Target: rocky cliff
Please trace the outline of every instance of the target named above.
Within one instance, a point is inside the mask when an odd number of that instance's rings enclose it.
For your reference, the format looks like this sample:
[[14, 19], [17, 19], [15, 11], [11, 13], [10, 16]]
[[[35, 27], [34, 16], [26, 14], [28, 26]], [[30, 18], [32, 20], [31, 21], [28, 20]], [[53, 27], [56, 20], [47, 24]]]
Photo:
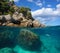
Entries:
[[[9, 3], [8, 7], [9, 5], [9, 8], [6, 7], [7, 5], [4, 4], [5, 7], [7, 8], [1, 9], [3, 8], [2, 5], [3, 4], [1, 2], [2, 2], [4, 1], [2, 1], [0, 2], [1, 3], [0, 14], [0, 26], [9, 26], [22, 27], [42, 27], [46, 26], [40, 23], [32, 17], [31, 13], [31, 9], [24, 7], [18, 7], [14, 4], [13, 3], [15, 2], [9, 2], [5, 1], [4, 2], [7, 2], [8, 5]], [[5, 12], [5, 10], [6, 10], [6, 11]]]
[[6, 15], [1, 15], [0, 18], [0, 26], [10, 26], [23, 27], [44, 27], [44, 25], [39, 23], [37, 20], [28, 19], [25, 17], [24, 17], [22, 13], [17, 14], [19, 15], [15, 14], [16, 12], [11, 16], [10, 14]]

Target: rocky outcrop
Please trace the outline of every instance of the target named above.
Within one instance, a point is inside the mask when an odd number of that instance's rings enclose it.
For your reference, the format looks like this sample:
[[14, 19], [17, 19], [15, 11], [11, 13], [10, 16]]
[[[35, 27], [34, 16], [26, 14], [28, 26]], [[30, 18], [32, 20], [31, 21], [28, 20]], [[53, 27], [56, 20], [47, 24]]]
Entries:
[[39, 37], [40, 36], [38, 36], [32, 32], [28, 30], [24, 29], [23, 29], [19, 32], [21, 33], [17, 36], [16, 40], [17, 38], [18, 45], [20, 45], [20, 47], [26, 50], [35, 51], [41, 50], [40, 49], [42, 45], [42, 43]]
[[6, 15], [1, 15], [0, 18], [0, 26], [9, 26], [22, 27], [46, 27], [44, 25], [39, 23], [37, 20], [33, 20], [29, 19], [29, 20], [25, 18], [27, 17], [24, 17], [22, 13], [15, 12], [12, 16], [10, 14]]
[[[14, 1], [4, 1], [4, 2], [3, 1], [0, 2], [2, 5], [1, 5], [1, 10], [0, 10], [0, 26], [16, 26], [16, 27], [44, 27], [45, 26], [37, 21], [32, 17], [31, 10], [30, 8], [26, 8], [26, 7], [19, 7], [15, 5]], [[7, 2], [7, 3], [6, 2]], [[6, 4], [5, 4], [6, 3]], [[7, 9], [7, 10], [6, 10]]]
[[33, 21], [33, 26], [36, 27], [40, 27], [40, 23], [36, 20]]

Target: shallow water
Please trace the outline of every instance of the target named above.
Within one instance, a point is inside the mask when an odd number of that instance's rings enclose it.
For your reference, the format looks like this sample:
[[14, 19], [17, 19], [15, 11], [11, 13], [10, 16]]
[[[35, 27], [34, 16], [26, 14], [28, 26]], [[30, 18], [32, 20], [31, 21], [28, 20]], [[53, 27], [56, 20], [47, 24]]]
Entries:
[[[43, 45], [43, 48], [42, 46], [41, 51], [30, 51], [22, 49], [21, 47], [17, 45], [13, 47], [13, 50], [17, 53], [60, 53], [60, 26], [49, 27], [43, 28], [24, 28], [10, 27], [0, 26], [0, 33], [4, 32], [5, 31], [10, 31], [11, 33], [12, 34], [8, 34], [11, 36], [12, 41], [17, 41], [15, 39], [16, 37], [19, 33], [21, 29], [27, 29], [33, 32], [39, 36], [41, 41], [42, 41]], [[15, 36], [12, 36], [13, 34]], [[6, 47], [8, 47], [7, 45]], [[8, 45], [8, 42], [7, 43]], [[16, 42], [15, 43], [16, 45]], [[0, 43], [0, 45], [1, 45], [1, 44]]]

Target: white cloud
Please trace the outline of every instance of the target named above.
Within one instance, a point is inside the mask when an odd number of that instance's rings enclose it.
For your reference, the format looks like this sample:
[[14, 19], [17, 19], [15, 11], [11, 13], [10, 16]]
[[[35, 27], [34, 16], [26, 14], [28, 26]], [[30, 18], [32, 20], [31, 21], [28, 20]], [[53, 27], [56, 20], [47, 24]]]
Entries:
[[[14, 0], [14, 2], [18, 2], [20, 0]], [[11, 1], [13, 0], [9, 0]]]
[[13, 1], [18, 2], [20, 0], [15, 0]]
[[42, 7], [43, 3], [39, 0], [36, 1], [38, 2], [35, 2], [36, 5]]
[[56, 9], [50, 8], [42, 8], [35, 11], [32, 11], [32, 16], [36, 19], [42, 22], [42, 23], [46, 23], [46, 22], [50, 21], [50, 22], [56, 19], [56, 18], [60, 18], [60, 4], [58, 4], [57, 6], [56, 4]]
[[59, 9], [60, 11], [60, 4], [59, 4], [56, 6], [58, 11]]
[[42, 7], [43, 4], [44, 3], [40, 1], [42, 0], [27, 0], [28, 2], [32, 2], [37, 5], [37, 6]]
[[32, 15], [36, 17], [37, 16], [52, 16], [53, 14], [53, 9], [51, 8], [41, 8], [43, 9], [39, 9], [37, 10], [32, 12]]
[[33, 0], [32, 0], [28, 0], [26, 1], [33, 2]]

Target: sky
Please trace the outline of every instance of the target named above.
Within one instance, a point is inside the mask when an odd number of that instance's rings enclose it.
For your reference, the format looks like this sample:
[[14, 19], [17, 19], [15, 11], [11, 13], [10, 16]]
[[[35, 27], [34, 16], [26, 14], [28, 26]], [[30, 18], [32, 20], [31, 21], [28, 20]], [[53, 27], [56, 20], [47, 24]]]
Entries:
[[44, 24], [48, 26], [53, 26], [60, 25], [60, 0], [14, 0], [16, 5], [19, 6], [29, 7], [31, 10], [32, 15], [34, 18], [35, 19], [39, 21], [39, 22]]

